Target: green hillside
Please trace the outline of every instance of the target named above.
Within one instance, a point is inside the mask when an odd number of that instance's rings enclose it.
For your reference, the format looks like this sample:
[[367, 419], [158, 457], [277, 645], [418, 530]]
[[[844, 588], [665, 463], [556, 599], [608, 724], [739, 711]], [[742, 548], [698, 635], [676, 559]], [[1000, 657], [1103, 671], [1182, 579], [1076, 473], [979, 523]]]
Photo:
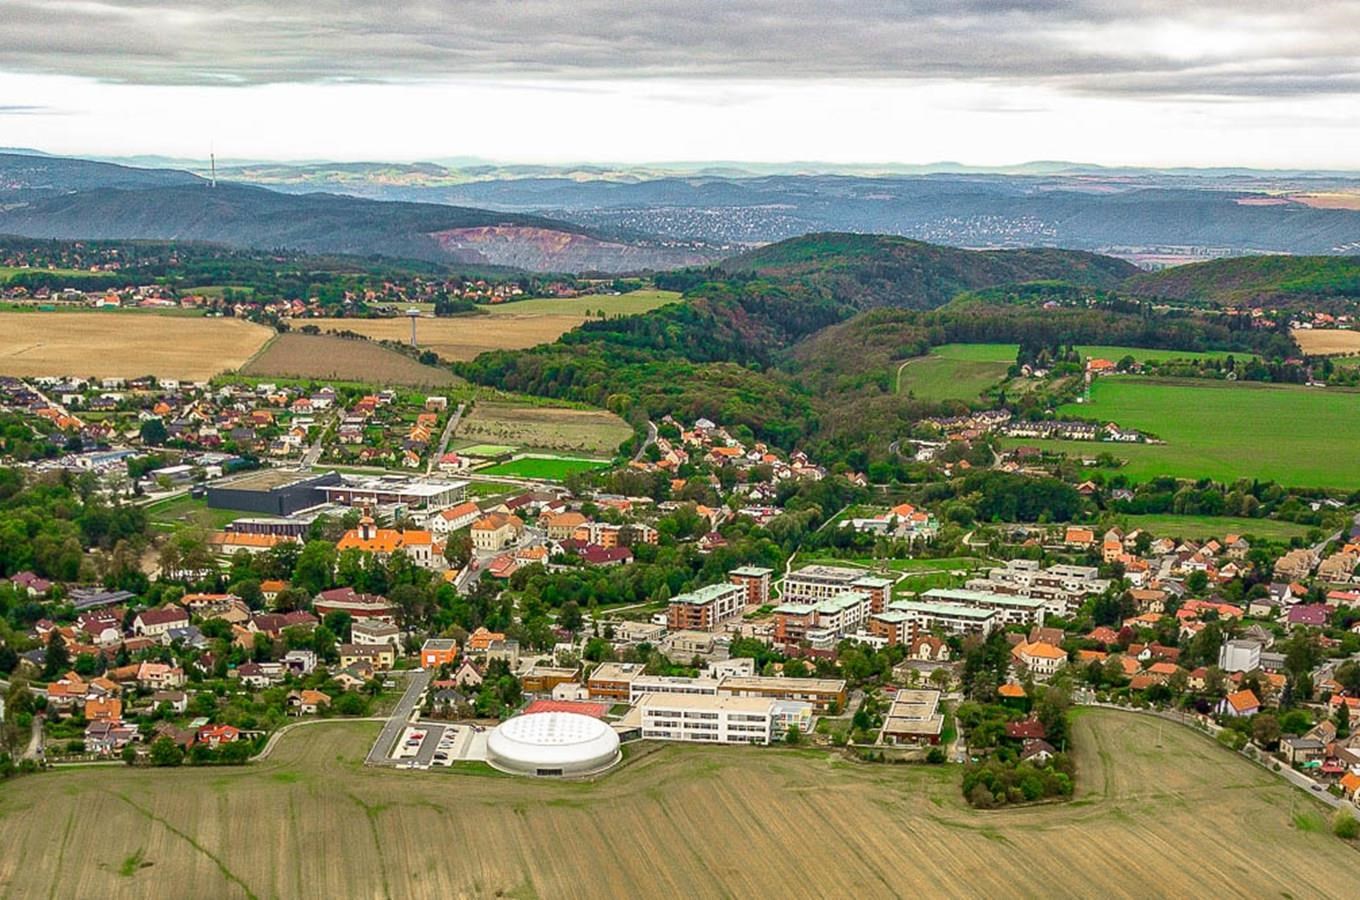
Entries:
[[1227, 305], [1231, 304], [1303, 301], [1320, 298], [1360, 298], [1360, 256], [1285, 256], [1275, 255], [1223, 259], [1171, 268], [1159, 272], [1136, 275], [1123, 284], [1120, 290], [1139, 297], [1205, 301]]
[[727, 274], [747, 274], [803, 281], [834, 294], [839, 300], [860, 309], [881, 306], [929, 309], [944, 305], [961, 292], [1010, 283], [1055, 280], [1091, 287], [1112, 288], [1138, 271], [1125, 261], [1086, 252], [1052, 249], [973, 251], [930, 244], [894, 236], [835, 233], [822, 233], [790, 239], [728, 259], [719, 266]]

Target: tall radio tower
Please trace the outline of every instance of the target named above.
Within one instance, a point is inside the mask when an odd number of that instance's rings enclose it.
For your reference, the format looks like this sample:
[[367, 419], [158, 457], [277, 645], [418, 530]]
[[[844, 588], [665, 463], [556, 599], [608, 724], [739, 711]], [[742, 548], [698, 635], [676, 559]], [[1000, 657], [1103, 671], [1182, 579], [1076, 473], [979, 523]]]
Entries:
[[215, 152], [210, 150], [210, 188], [216, 188], [217, 185], [215, 171]]

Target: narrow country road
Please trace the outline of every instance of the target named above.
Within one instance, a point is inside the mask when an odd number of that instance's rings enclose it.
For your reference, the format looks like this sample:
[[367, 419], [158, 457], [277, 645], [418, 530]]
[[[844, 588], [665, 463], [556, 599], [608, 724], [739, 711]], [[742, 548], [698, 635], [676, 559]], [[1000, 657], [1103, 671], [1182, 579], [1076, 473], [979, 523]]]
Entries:
[[460, 421], [467, 403], [463, 402], [458, 405], [445, 427], [437, 452], [432, 455], [427, 462], [426, 475], [430, 475], [438, 462], [446, 454], [448, 445]]
[[640, 462], [647, 448], [655, 443], [657, 438], [657, 429], [655, 423], [648, 419], [647, 426], [648, 433], [646, 438], [636, 451], [633, 457], [633, 462]]

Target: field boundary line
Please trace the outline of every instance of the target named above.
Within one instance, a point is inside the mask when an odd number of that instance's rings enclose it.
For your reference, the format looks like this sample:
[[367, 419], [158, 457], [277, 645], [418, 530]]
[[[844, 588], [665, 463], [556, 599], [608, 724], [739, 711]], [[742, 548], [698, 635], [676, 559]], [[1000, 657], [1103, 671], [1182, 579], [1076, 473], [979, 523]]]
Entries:
[[148, 809], [142, 807], [123, 793], [119, 793], [114, 794], [149, 819], [160, 824], [172, 833], [180, 837], [215, 863], [224, 877], [240, 886], [250, 900], [260, 900], [257, 896], [242, 879], [230, 870], [220, 858], [198, 842], [187, 833], [174, 826], [167, 820]]
[[233, 374], [239, 375], [262, 355], [277, 341], [282, 333], [275, 331], [253, 354], [245, 360], [235, 369]]

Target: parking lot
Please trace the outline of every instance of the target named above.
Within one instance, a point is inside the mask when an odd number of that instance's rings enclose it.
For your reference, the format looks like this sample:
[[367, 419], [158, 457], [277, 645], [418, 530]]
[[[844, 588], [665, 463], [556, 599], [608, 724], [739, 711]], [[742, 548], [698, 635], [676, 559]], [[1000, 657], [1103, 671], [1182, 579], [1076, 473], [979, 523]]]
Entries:
[[391, 759], [400, 768], [428, 769], [432, 766], [450, 766], [456, 761], [485, 760], [487, 730], [479, 726], [418, 721], [406, 727], [395, 744]]

